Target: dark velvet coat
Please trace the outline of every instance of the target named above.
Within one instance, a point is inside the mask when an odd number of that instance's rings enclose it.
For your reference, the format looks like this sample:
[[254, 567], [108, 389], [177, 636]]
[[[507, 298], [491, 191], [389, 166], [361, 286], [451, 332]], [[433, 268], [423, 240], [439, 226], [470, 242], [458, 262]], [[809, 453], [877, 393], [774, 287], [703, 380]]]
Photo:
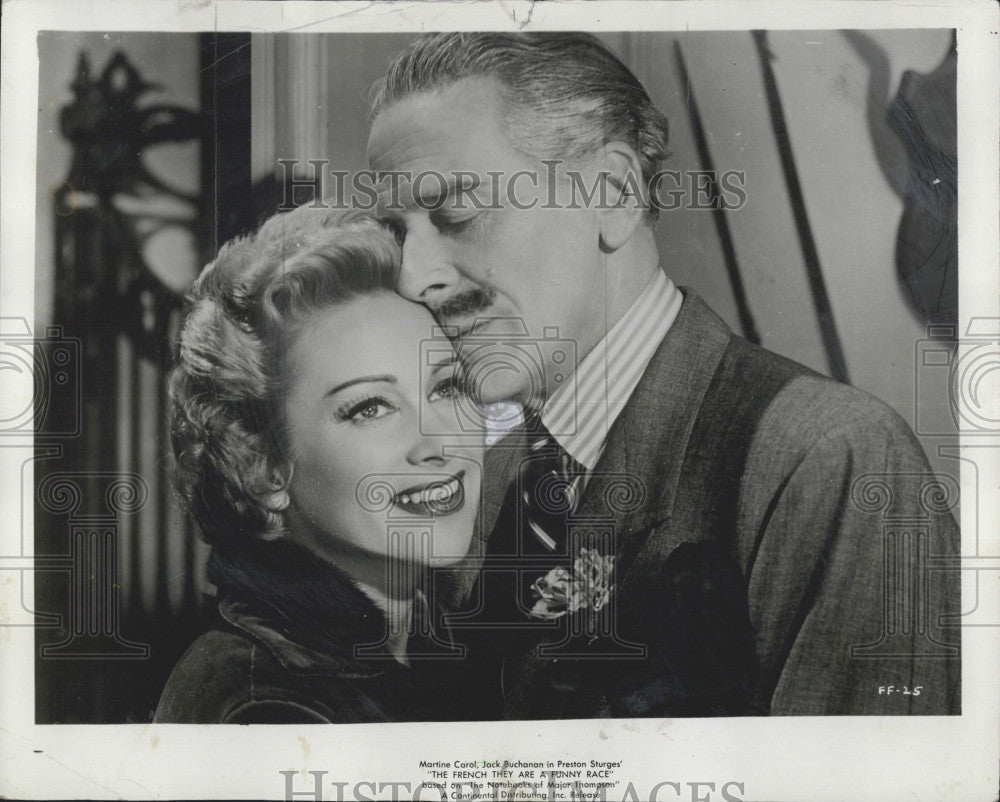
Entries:
[[410, 637], [409, 650], [422, 655], [404, 666], [391, 657], [382, 645], [388, 631], [384, 614], [338, 570], [322, 565], [309, 555], [284, 542], [270, 542], [243, 549], [239, 555], [212, 553], [210, 576], [218, 587], [221, 624], [198, 638], [175, 667], [162, 694], [154, 721], [182, 723], [333, 723], [451, 720], [465, 713], [451, 678], [463, 663], [443, 631], [431, 637]]

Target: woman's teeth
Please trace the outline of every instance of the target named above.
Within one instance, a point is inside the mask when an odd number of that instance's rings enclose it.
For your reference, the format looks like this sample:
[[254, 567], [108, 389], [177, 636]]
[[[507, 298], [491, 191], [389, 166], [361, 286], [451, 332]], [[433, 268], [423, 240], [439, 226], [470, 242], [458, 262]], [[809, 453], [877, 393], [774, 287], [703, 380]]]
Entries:
[[415, 493], [401, 494], [398, 498], [403, 504], [416, 504], [441, 503], [449, 501], [460, 490], [460, 482], [456, 477], [443, 484], [430, 485]]

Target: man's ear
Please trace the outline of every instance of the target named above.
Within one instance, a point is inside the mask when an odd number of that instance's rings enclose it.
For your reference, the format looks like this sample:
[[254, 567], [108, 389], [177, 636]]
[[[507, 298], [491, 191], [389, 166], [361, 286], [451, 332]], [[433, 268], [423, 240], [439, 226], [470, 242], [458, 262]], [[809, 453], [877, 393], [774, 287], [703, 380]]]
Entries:
[[607, 177], [607, 203], [605, 208], [600, 209], [600, 232], [602, 246], [610, 252], [622, 247], [632, 236], [638, 226], [642, 223], [648, 207], [647, 191], [643, 183], [641, 161], [633, 148], [624, 142], [615, 141], [606, 144], [603, 149], [603, 171]]

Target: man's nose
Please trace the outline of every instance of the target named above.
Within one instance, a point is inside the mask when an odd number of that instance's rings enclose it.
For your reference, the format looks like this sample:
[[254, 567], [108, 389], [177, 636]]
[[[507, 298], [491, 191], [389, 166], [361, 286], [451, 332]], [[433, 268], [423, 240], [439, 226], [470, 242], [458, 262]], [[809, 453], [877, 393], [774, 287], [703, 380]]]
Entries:
[[438, 235], [427, 222], [408, 227], [402, 247], [402, 258], [398, 286], [398, 291], [403, 297], [416, 302], [433, 305], [438, 298], [449, 295], [457, 277], [457, 273], [450, 263]]

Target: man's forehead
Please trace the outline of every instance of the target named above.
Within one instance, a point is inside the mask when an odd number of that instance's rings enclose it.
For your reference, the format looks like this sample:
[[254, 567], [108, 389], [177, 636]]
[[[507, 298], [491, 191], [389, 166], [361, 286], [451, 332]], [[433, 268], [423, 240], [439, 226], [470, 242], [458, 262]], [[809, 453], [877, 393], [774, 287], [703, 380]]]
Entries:
[[[413, 93], [391, 104], [380, 112], [373, 122], [368, 142], [369, 164], [374, 169], [395, 169], [401, 165], [415, 160], [456, 156], [456, 145], [460, 143], [471, 144], [484, 139], [490, 140], [497, 133], [502, 113], [502, 101], [498, 82], [493, 78], [476, 77], [461, 80], [442, 89]], [[476, 165], [466, 165], [470, 169], [476, 169]]]
[[379, 113], [373, 124], [368, 147], [370, 168], [374, 171], [379, 208], [384, 211], [435, 208], [451, 197], [472, 192], [492, 196], [505, 177], [533, 165], [508, 140], [502, 124], [502, 101], [497, 80], [490, 78], [468, 78], [440, 90], [414, 94], [397, 101]]

